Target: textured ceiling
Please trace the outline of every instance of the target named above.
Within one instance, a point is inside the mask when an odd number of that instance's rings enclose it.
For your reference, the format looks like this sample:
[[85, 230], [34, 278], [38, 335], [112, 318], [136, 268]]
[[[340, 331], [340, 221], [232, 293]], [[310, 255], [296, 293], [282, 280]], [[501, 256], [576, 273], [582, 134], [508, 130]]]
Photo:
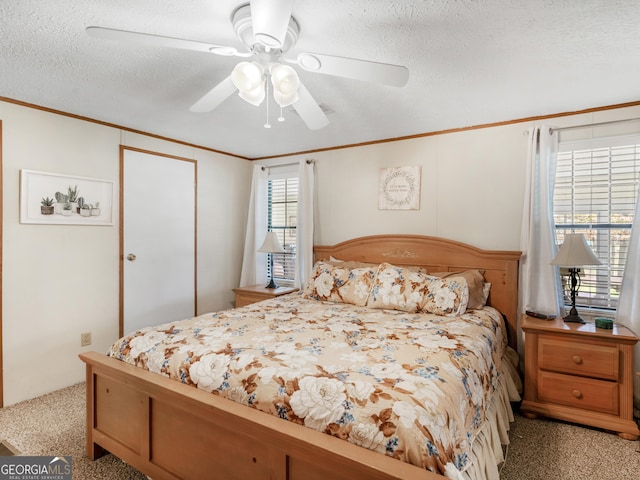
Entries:
[[300, 26], [300, 35], [289, 56], [306, 51], [404, 65], [411, 71], [408, 84], [400, 88], [298, 70], [301, 80], [317, 101], [331, 109], [328, 127], [311, 132], [290, 108], [285, 109], [286, 122], [277, 123], [278, 109], [270, 103], [272, 129], [265, 129], [266, 105], [254, 107], [233, 95], [211, 113], [191, 113], [189, 107], [229, 74], [240, 58], [166, 48], [131, 45], [88, 37], [84, 28], [93, 25], [242, 47], [234, 33], [230, 17], [243, 0], [1, 0], [0, 5], [0, 96], [86, 117], [246, 157], [253, 158], [352, 144], [640, 100], [640, 2], [611, 0], [427, 0], [423, 1], [355, 0], [297, 0], [292, 11]]

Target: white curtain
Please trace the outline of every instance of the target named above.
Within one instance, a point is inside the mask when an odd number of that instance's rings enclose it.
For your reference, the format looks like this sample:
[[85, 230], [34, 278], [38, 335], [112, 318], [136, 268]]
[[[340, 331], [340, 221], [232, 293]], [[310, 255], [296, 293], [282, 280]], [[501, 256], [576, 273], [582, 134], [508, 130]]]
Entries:
[[[638, 282], [640, 282], [640, 189], [639, 189], [630, 240], [616, 316], [616, 322], [629, 327], [636, 335], [640, 335], [640, 291], [638, 288]], [[634, 375], [634, 405], [636, 409], [636, 416], [640, 416], [640, 377]], [[634, 372], [640, 372], [640, 344], [636, 344], [634, 351]]]
[[314, 197], [315, 193], [314, 182], [314, 170], [315, 162], [306, 160], [301, 160], [299, 164], [299, 173], [297, 212], [296, 239], [296, 253], [295, 276], [294, 286], [298, 288], [303, 289], [311, 275], [313, 264], [314, 222]]
[[[553, 196], [556, 168], [557, 132], [550, 133], [549, 126], [530, 127], [524, 204], [520, 248], [523, 253], [520, 262], [519, 304], [521, 313], [528, 309], [560, 315], [563, 302], [562, 292], [558, 268], [550, 264], [557, 252], [553, 215]], [[519, 354], [522, 358], [524, 342], [523, 335], [519, 328], [518, 333]]]
[[260, 165], [254, 165], [249, 207], [246, 230], [244, 251], [240, 283], [240, 287], [259, 284], [268, 282], [267, 273], [267, 253], [258, 253], [257, 249], [261, 246], [267, 232], [268, 198], [268, 169]]

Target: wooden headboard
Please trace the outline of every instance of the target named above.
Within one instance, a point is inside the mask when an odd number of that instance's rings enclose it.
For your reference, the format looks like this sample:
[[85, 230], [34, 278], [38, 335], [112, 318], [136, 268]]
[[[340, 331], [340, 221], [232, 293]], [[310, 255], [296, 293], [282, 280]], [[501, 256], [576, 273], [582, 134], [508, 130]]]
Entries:
[[411, 265], [424, 267], [429, 272], [458, 271], [477, 268], [485, 270], [485, 279], [492, 284], [488, 304], [497, 309], [505, 315], [507, 322], [509, 345], [517, 351], [518, 263], [522, 252], [514, 251], [504, 251], [484, 250], [459, 242], [435, 237], [415, 235], [388, 234], [360, 237], [345, 241], [332, 246], [314, 246], [315, 260], [327, 260], [331, 257], [344, 260], [378, 263], [387, 262], [398, 266]]

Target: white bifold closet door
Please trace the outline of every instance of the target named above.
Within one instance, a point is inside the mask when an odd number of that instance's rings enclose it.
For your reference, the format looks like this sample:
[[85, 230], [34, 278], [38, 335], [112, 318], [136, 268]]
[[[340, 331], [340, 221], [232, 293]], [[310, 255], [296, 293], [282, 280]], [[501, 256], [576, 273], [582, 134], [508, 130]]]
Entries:
[[138, 329], [194, 316], [196, 311], [196, 161], [132, 150], [124, 148], [122, 158], [122, 240], [121, 279], [122, 283], [121, 314], [121, 334], [125, 335]]

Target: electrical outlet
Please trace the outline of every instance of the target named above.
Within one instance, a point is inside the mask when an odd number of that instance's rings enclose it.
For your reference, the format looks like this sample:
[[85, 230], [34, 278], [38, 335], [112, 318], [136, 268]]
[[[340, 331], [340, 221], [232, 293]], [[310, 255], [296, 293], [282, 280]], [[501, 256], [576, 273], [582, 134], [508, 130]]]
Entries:
[[81, 347], [91, 345], [92, 341], [91, 336], [91, 332], [84, 332], [86, 333], [81, 333], [80, 344]]

